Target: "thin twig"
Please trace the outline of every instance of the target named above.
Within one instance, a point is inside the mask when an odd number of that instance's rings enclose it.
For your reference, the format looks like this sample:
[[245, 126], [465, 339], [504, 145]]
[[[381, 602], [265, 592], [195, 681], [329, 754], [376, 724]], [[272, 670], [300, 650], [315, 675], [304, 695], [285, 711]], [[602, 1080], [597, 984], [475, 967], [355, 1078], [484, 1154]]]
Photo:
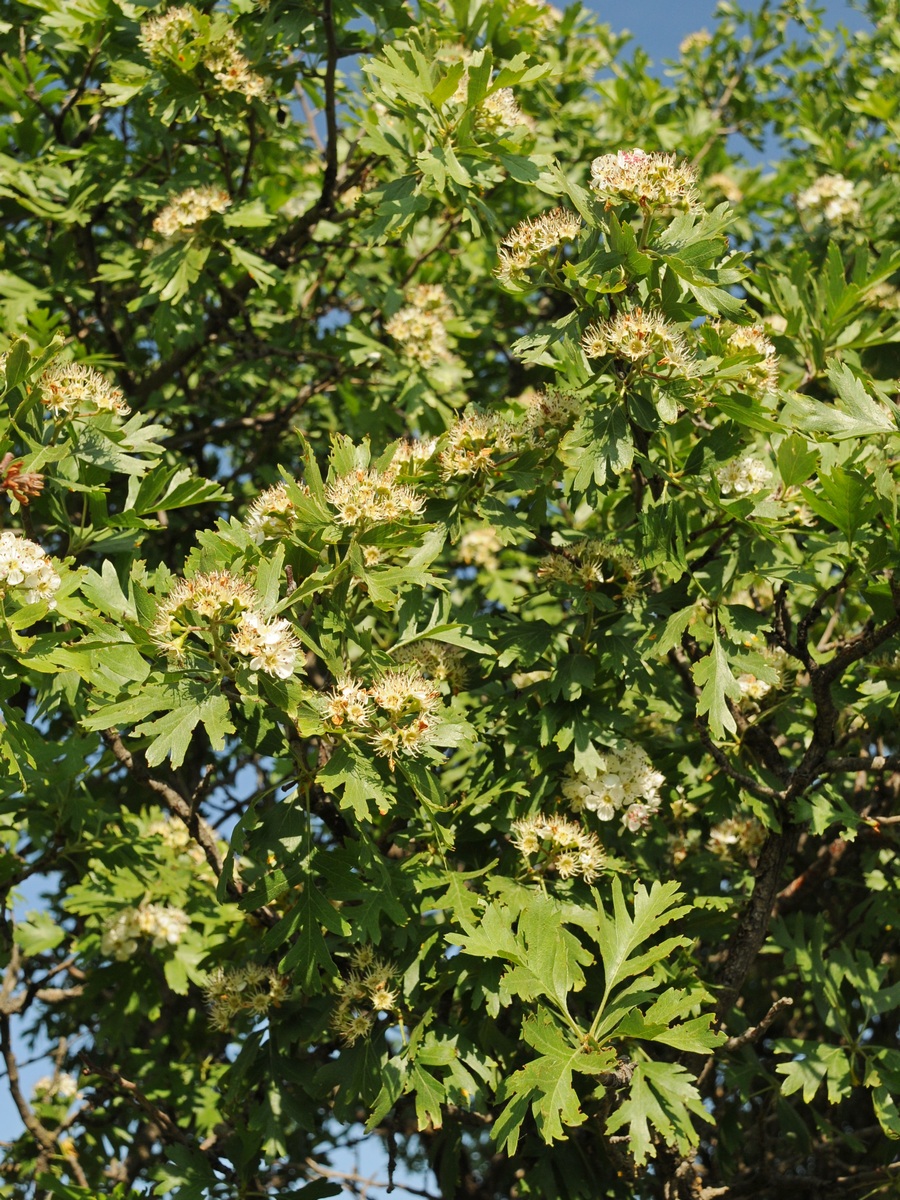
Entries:
[[784, 996], [774, 1002], [760, 1022], [740, 1035], [731, 1037], [725, 1042], [723, 1048], [727, 1051], [732, 1052], [759, 1039], [775, 1021], [782, 1011], [790, 1007], [794, 1002], [792, 997]]
[[191, 1140], [178, 1126], [175, 1120], [144, 1095], [139, 1086], [112, 1069], [98, 1065], [88, 1058], [87, 1054], [81, 1052], [80, 1057], [85, 1069], [88, 1073], [106, 1081], [117, 1091], [124, 1093], [132, 1102], [155, 1122], [166, 1137], [186, 1145], [192, 1145]]
[[820, 774], [843, 772], [871, 771], [875, 772], [900, 770], [900, 755], [895, 754], [887, 756], [877, 755], [870, 757], [864, 756], [837, 758], [824, 763], [819, 767]]
[[781, 793], [775, 789], [759, 782], [734, 767], [720, 747], [716, 746], [702, 720], [698, 717], [697, 725], [701, 743], [727, 776], [737, 782], [743, 790], [762, 799], [773, 800], [780, 799]]
[[[305, 1163], [309, 1170], [322, 1178], [343, 1181], [350, 1191], [355, 1191], [357, 1185], [367, 1188], [374, 1188], [385, 1189], [390, 1185], [385, 1181], [380, 1181], [375, 1178], [364, 1177], [356, 1173], [339, 1171], [323, 1167], [311, 1158], [306, 1158]], [[403, 1190], [414, 1196], [422, 1197], [426, 1200], [440, 1200], [440, 1196], [393, 1180], [393, 1188]]]

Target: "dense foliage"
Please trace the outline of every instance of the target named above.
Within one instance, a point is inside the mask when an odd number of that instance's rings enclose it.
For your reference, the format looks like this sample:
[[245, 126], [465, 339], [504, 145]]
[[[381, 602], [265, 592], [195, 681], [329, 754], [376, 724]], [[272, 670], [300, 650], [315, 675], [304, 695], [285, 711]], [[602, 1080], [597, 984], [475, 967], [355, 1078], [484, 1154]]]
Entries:
[[[894, 1195], [900, 1120], [897, 679], [900, 674], [898, 453], [900, 43], [897, 0], [869, 0], [867, 33], [833, 34], [801, 0], [746, 13], [722, 2], [715, 30], [690, 36], [665, 76], [584, 10], [513, 0], [205, 0], [166, 9], [127, 0], [0, 0], [3, 397], [0, 451], [0, 815], [3, 907], [0, 1051], [24, 1132], [4, 1145], [0, 1196], [320, 1197], [356, 1190], [350, 1146], [383, 1146], [383, 1177], [440, 1197], [721, 1197]], [[20, 1069], [36, 1053], [47, 1072], [33, 1088]]]

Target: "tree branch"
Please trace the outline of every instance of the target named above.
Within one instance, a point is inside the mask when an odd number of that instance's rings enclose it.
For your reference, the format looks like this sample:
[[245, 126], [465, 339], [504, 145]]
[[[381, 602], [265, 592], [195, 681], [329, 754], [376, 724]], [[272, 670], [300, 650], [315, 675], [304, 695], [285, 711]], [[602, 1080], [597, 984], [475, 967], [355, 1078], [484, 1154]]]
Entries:
[[137, 1084], [127, 1079], [112, 1069], [100, 1066], [89, 1059], [86, 1053], [81, 1053], [79, 1056], [87, 1072], [104, 1080], [116, 1090], [127, 1095], [133, 1104], [151, 1118], [159, 1128], [163, 1136], [186, 1145], [193, 1145], [192, 1141], [178, 1126], [172, 1117], [147, 1098]]
[[324, 81], [326, 134], [325, 163], [322, 188], [317, 206], [319, 213], [323, 215], [332, 211], [334, 204], [334, 191], [337, 180], [338, 162], [338, 133], [336, 107], [335, 85], [338, 51], [334, 21], [333, 0], [323, 0], [322, 18], [327, 50], [327, 56]]
[[35, 1115], [25, 1099], [21, 1089], [17, 1061], [12, 1050], [9, 1013], [0, 1008], [0, 1050], [5, 1064], [10, 1095], [26, 1129], [44, 1152], [53, 1152], [56, 1148], [56, 1139]]
[[900, 754], [885, 756], [881, 755], [837, 758], [823, 763], [820, 768], [820, 774], [826, 774], [841, 772], [853, 773], [863, 771], [871, 771], [875, 772], [900, 770]]
[[790, 856], [795, 850], [800, 830], [794, 826], [790, 826], [782, 832], [769, 834], [758, 861], [754, 889], [729, 940], [724, 964], [717, 982], [721, 990], [716, 1008], [716, 1020], [724, 1024], [765, 939], [770, 919], [779, 889], [784, 868]]

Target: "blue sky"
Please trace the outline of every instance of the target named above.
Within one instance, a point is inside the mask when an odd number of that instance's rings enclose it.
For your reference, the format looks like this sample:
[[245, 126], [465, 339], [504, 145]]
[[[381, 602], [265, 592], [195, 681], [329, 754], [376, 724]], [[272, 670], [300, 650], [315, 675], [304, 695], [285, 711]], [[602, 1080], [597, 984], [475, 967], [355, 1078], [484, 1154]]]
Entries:
[[[609, 0], [585, 0], [586, 6], [598, 14], [600, 18], [616, 30], [627, 29], [658, 64], [663, 59], [677, 56], [678, 45], [687, 34], [703, 28], [712, 29], [717, 0], [633, 0], [627, 3], [614, 3]], [[845, 0], [822, 0], [827, 25], [845, 24], [849, 29], [863, 29], [868, 22]], [[746, 0], [741, 0], [741, 7], [752, 7]], [[562, 6], [559, 0], [555, 0], [558, 6]]]

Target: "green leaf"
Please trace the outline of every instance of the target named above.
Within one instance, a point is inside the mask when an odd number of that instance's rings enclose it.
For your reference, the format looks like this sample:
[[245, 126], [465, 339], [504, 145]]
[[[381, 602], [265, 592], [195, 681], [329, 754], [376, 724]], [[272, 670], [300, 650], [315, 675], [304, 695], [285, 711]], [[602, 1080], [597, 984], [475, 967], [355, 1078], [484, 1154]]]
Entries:
[[55, 948], [63, 942], [66, 936], [65, 930], [54, 921], [50, 913], [45, 911], [28, 912], [26, 919], [16, 922], [14, 926], [14, 940], [21, 950], [24, 957], [28, 958]]
[[558, 905], [548, 897], [537, 894], [531, 900], [519, 919], [517, 934], [521, 964], [510, 969], [501, 981], [501, 1003], [509, 1004], [512, 996], [519, 995], [530, 1001], [542, 995], [553, 1001], [561, 1013], [567, 1013], [570, 993], [579, 991], [584, 987], [585, 979], [582, 967], [593, 964], [593, 956], [563, 925]]
[[706, 1054], [723, 1043], [726, 1037], [724, 1033], [712, 1031], [710, 1027], [713, 1019], [712, 1012], [683, 1021], [680, 1019], [695, 998], [707, 998], [705, 992], [694, 998], [680, 989], [669, 988], [645, 1012], [635, 1009], [614, 1027], [616, 1039], [627, 1037], [667, 1045], [687, 1053]]
[[435, 106], [439, 107], [453, 95], [466, 69], [466, 65], [462, 60], [451, 65], [447, 72], [429, 94], [428, 98]]
[[336, 747], [328, 761], [318, 770], [317, 781], [328, 794], [335, 794], [338, 787], [344, 787], [339, 801], [341, 808], [350, 809], [358, 822], [374, 819], [373, 804], [382, 814], [389, 811], [394, 799], [378, 773], [369, 754], [348, 743]]
[[493, 1135], [500, 1148], [514, 1154], [518, 1144], [520, 1127], [529, 1103], [541, 1138], [548, 1144], [566, 1138], [568, 1129], [580, 1126], [587, 1119], [572, 1083], [574, 1071], [595, 1075], [607, 1070], [617, 1061], [612, 1049], [590, 1049], [581, 1042], [575, 1045], [544, 1010], [539, 1009], [537, 1015], [523, 1022], [522, 1033], [525, 1042], [540, 1051], [540, 1056], [505, 1080], [498, 1092], [498, 1100], [507, 1105], [495, 1124]]
[[15, 338], [11, 344], [6, 356], [5, 369], [5, 387], [4, 392], [11, 390], [27, 376], [31, 359], [28, 343], [24, 338]]
[[148, 736], [151, 740], [145, 752], [148, 765], [152, 767], [170, 757], [172, 766], [177, 768], [183, 762], [197, 724], [204, 725], [214, 750], [223, 750], [226, 737], [234, 733], [235, 729], [230, 717], [229, 703], [223, 694], [206, 685], [190, 682], [179, 689], [175, 707], [153, 721], [145, 721], [133, 729], [135, 737]]
[[625, 901], [621, 881], [615, 876], [612, 880], [613, 914], [606, 913], [595, 892], [596, 908], [584, 921], [584, 928], [596, 941], [600, 949], [605, 972], [605, 992], [607, 996], [623, 981], [643, 973], [655, 963], [669, 956], [676, 947], [690, 943], [688, 938], [681, 937], [671, 938], [635, 956], [634, 952], [668, 924], [689, 912], [690, 905], [673, 907], [683, 896], [676, 882], [653, 882], [649, 891], [640, 883], [634, 890], [634, 917], [629, 914]]
[[616, 476], [630, 469], [633, 461], [634, 448], [624, 407], [616, 403], [609, 403], [594, 411], [581, 430], [577, 428], [562, 439], [559, 454], [563, 462], [572, 473], [572, 487], [578, 492], [583, 492], [592, 481], [601, 487], [609, 476]]
[[629, 1146], [638, 1167], [655, 1155], [652, 1130], [656, 1131], [664, 1143], [687, 1156], [700, 1141], [692, 1117], [711, 1124], [712, 1119], [704, 1107], [699, 1093], [688, 1071], [678, 1064], [648, 1061], [636, 1063], [629, 1087], [628, 1097], [606, 1122], [606, 1133], [611, 1136], [624, 1126], [628, 1126]]
[[350, 931], [350, 925], [319, 887], [314, 876], [308, 875], [300, 887], [296, 901], [282, 919], [265, 933], [261, 943], [265, 952], [272, 953], [287, 942], [289, 946], [279, 965], [279, 970], [285, 974], [293, 974], [301, 987], [310, 992], [322, 992], [326, 981], [336, 978], [338, 972], [323, 935], [324, 931], [345, 937]]
[[878, 506], [878, 499], [872, 495], [871, 478], [857, 471], [843, 469], [836, 466], [827, 474], [819, 473], [820, 494], [807, 487], [801, 489], [804, 499], [812, 510], [833, 524], [850, 539], [870, 519], [873, 512]]
[[417, 1120], [420, 1129], [427, 1129], [429, 1125], [437, 1129], [442, 1126], [442, 1111], [441, 1106], [445, 1099], [446, 1094], [444, 1086], [429, 1072], [424, 1069], [416, 1062], [411, 1068], [409, 1075], [409, 1085], [414, 1097]]
[[809, 449], [806, 439], [797, 434], [792, 434], [781, 442], [777, 452], [777, 461], [779, 473], [786, 488], [796, 486], [806, 481], [815, 470], [818, 464], [819, 456], [817, 452]]
[[795, 392], [788, 397], [782, 413], [782, 423], [804, 433], [825, 435], [834, 441], [898, 433], [897, 419], [883, 406], [870, 398], [860, 382], [847, 367], [833, 365], [827, 373], [839, 396], [832, 405]]
[[715, 739], [724, 739], [726, 731], [733, 734], [736, 730], [736, 722], [728, 706], [726, 697], [739, 702], [742, 693], [739, 685], [731, 670], [727, 657], [716, 635], [712, 650], [691, 667], [691, 674], [701, 689], [697, 704], [697, 715], [708, 715], [710, 728]]
[[827, 1083], [829, 1103], [836, 1103], [851, 1092], [853, 1085], [852, 1065], [846, 1049], [840, 1046], [795, 1039], [783, 1039], [775, 1042], [773, 1048], [776, 1053], [789, 1053], [793, 1055], [792, 1062], [777, 1064], [776, 1071], [785, 1077], [781, 1089], [782, 1095], [787, 1096], [802, 1090], [804, 1103], [811, 1104], [822, 1083]]
[[882, 405], [869, 397], [860, 381], [847, 365], [831, 361], [827, 369], [828, 378], [838, 394], [840, 408], [863, 429], [868, 433], [898, 433], [897, 417]]

